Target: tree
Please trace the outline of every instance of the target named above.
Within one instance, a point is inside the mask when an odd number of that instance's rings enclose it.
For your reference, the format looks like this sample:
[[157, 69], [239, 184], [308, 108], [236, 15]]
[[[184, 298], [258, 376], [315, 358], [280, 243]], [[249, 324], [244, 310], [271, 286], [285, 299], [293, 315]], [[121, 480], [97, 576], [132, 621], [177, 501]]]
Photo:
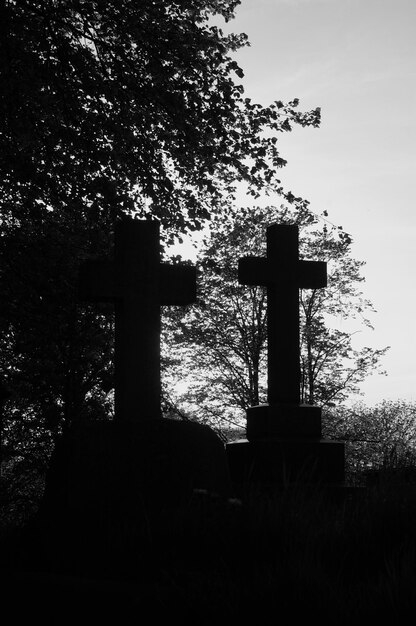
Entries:
[[232, 197], [236, 180], [245, 181], [253, 195], [266, 185], [277, 187], [276, 170], [286, 162], [278, 154], [276, 133], [291, 129], [291, 124], [314, 125], [319, 124], [319, 110], [303, 114], [296, 111], [297, 101], [284, 105], [280, 101], [263, 108], [245, 97], [242, 85], [235, 82], [243, 73], [230, 55], [248, 42], [245, 35], [224, 35], [220, 28], [211, 24], [210, 17], [218, 15], [230, 21], [239, 2], [235, 0], [63, 0], [45, 3], [41, 0], [8, 1], [2, 4], [1, 96], [2, 102], [1, 131], [0, 194], [2, 222], [7, 224], [43, 218], [48, 211], [78, 214], [89, 213], [96, 222], [109, 213], [112, 222], [126, 212], [160, 219], [170, 235], [199, 227], [225, 197]]
[[[308, 203], [294, 198], [291, 206], [239, 209], [232, 213], [228, 210], [212, 224], [209, 234], [202, 245], [198, 259], [200, 274], [199, 301], [181, 318], [181, 311], [170, 312], [167, 322], [179, 365], [177, 374], [166, 378], [166, 385], [174, 406], [190, 411], [198, 418], [222, 424], [222, 418], [238, 422], [247, 408], [266, 401], [267, 308], [265, 288], [249, 287], [237, 284], [237, 260], [246, 255], [265, 255], [266, 227], [273, 223], [298, 223], [300, 230], [300, 254], [302, 258], [327, 261], [328, 266], [328, 288], [300, 291], [301, 339], [301, 402], [324, 406], [342, 402], [351, 394], [358, 391], [360, 382], [368, 375], [380, 370], [380, 360], [387, 349], [353, 348], [353, 334], [335, 328], [333, 323], [342, 320], [353, 321], [360, 326], [370, 326], [366, 315], [374, 311], [371, 303], [362, 296], [359, 287], [363, 280], [361, 269], [364, 264], [351, 257], [352, 238], [339, 227], [320, 225], [318, 218], [309, 209]], [[186, 374], [188, 384], [183, 393], [174, 390], [177, 380]], [[182, 352], [178, 353], [177, 342], [183, 342]], [[167, 348], [168, 355], [173, 348], [170, 342]]]
[[[377, 371], [381, 373], [380, 362], [388, 347], [377, 349], [365, 347], [359, 349], [354, 347], [353, 337], [362, 327], [371, 329], [372, 325], [367, 316], [376, 312], [371, 302], [363, 297], [360, 287], [364, 280], [361, 271], [365, 263], [351, 257], [352, 238], [340, 227], [328, 226], [325, 221], [322, 227], [315, 226], [310, 230], [303, 229], [301, 249], [304, 256], [327, 262], [328, 272], [328, 285], [326, 289], [304, 290], [300, 291], [300, 305], [303, 322], [301, 336], [302, 382], [301, 397], [304, 402], [324, 406], [343, 402], [352, 394], [359, 392], [359, 384], [369, 375]], [[340, 322], [347, 322], [354, 327], [354, 331], [339, 330]]]
[[37, 502], [42, 477], [48, 465], [50, 455], [63, 429], [75, 420], [103, 419], [112, 414], [112, 370], [113, 320], [107, 305], [86, 306], [77, 300], [78, 247], [85, 248], [88, 232], [80, 230], [78, 224], [62, 226], [53, 220], [45, 221], [41, 228], [34, 229], [33, 225], [25, 223], [1, 240], [4, 261], [1, 272], [2, 304], [0, 319], [0, 365], [1, 379], [8, 392], [1, 421], [2, 439], [2, 478], [6, 491], [3, 495], [14, 514], [15, 522], [18, 508], [23, 516]]
[[278, 150], [277, 136], [295, 126], [319, 125], [320, 111], [299, 112], [297, 99], [285, 104], [277, 101], [264, 108], [247, 98], [239, 81], [243, 74], [231, 55], [248, 41], [245, 35], [226, 35], [210, 21], [213, 16], [230, 20], [239, 1], [227, 0], [7, 0], [0, 5], [0, 148], [0, 289], [3, 297], [0, 318], [0, 380], [11, 392], [4, 406], [3, 432], [4, 460], [14, 461], [30, 457], [42, 468], [57, 433], [74, 419], [111, 417], [112, 318], [105, 306], [92, 308], [77, 301], [77, 277], [79, 265], [85, 258], [110, 255], [115, 222], [126, 215], [160, 220], [163, 245], [203, 225], [223, 204], [232, 202], [237, 184], [244, 183], [253, 196], [265, 190], [282, 191], [277, 172], [285, 163]]
[[346, 471], [354, 482], [362, 482], [363, 478], [373, 476], [376, 480], [380, 478], [390, 480], [397, 472], [402, 480], [415, 480], [416, 450], [416, 406], [414, 402], [407, 402], [403, 400], [385, 400], [372, 407], [367, 407], [359, 402], [347, 407], [337, 407], [336, 411], [330, 409], [324, 417], [325, 428], [328, 436], [344, 440], [347, 446]]

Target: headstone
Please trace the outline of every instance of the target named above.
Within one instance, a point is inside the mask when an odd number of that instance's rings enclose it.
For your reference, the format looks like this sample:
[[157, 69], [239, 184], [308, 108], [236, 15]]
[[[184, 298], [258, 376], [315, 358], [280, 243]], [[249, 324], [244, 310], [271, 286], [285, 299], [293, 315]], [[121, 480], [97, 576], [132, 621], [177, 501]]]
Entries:
[[340, 442], [329, 442], [321, 439], [321, 408], [300, 403], [299, 289], [306, 288], [315, 289], [325, 287], [327, 282], [326, 263], [299, 260], [298, 227], [293, 225], [272, 225], [267, 230], [267, 257], [246, 257], [239, 260], [239, 282], [248, 285], [264, 285], [267, 289], [268, 323], [268, 403], [248, 408], [247, 413], [246, 440], [227, 444], [227, 454], [234, 481], [241, 481], [244, 475], [251, 480], [298, 480], [303, 472], [303, 480], [318, 480], [341, 483], [344, 478], [344, 444]]
[[43, 539], [53, 537], [57, 542], [71, 534], [71, 547], [66, 557], [80, 559], [94, 545], [116, 546], [128, 553], [132, 543], [143, 532], [152, 532], [163, 516], [169, 519], [175, 509], [189, 505], [196, 490], [226, 498], [233, 495], [224, 446], [221, 440], [209, 427], [191, 422], [162, 418], [160, 392], [160, 307], [165, 304], [185, 305], [192, 302], [196, 294], [196, 274], [194, 266], [176, 266], [160, 263], [158, 222], [126, 220], [117, 224], [115, 232], [115, 260], [90, 261], [80, 269], [80, 294], [83, 299], [114, 302], [115, 308], [115, 419], [108, 421], [73, 422], [55, 449], [47, 476], [45, 492], [38, 517]]
[[81, 266], [79, 294], [82, 300], [114, 302], [115, 308], [115, 419], [120, 420], [154, 419], [160, 417], [160, 306], [165, 305], [188, 305], [196, 300], [196, 268], [192, 266], [169, 265], [160, 261], [159, 223], [155, 221], [123, 220], [115, 226], [115, 260], [94, 260], [86, 262]]

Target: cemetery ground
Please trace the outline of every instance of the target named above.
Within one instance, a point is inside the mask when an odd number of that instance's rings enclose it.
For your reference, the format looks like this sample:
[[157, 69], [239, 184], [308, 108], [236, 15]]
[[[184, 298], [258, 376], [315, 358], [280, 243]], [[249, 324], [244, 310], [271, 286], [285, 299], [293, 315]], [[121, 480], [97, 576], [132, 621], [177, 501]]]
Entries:
[[140, 623], [144, 614], [154, 623], [178, 619], [179, 623], [216, 624], [267, 619], [272, 623], [282, 623], [289, 618], [295, 623], [315, 617], [322, 623], [372, 623], [382, 618], [400, 625], [416, 608], [416, 485], [387, 480], [377, 486], [327, 491], [323, 486], [284, 486], [270, 490], [245, 490], [239, 499], [222, 498], [205, 492], [195, 492], [187, 504], [178, 508], [160, 507], [158, 517], [142, 516], [132, 527], [120, 520], [118, 526], [95, 533], [85, 525], [85, 533], [71, 533], [71, 527], [63, 527], [58, 535], [42, 537], [33, 522], [34, 517], [19, 525], [10, 520], [2, 530], [1, 546], [3, 575], [2, 604], [10, 609], [13, 618], [39, 616], [59, 621], [109, 618], [121, 623]]

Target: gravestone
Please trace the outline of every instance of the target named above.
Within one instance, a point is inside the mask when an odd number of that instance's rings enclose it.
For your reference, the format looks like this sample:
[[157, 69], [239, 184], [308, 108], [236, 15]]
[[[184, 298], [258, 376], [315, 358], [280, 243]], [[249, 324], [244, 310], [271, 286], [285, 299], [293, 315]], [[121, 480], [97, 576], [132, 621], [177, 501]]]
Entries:
[[272, 225], [267, 230], [267, 257], [245, 257], [239, 260], [239, 282], [248, 285], [262, 285], [267, 288], [268, 328], [267, 404], [251, 407], [247, 410], [246, 439], [227, 444], [226, 448], [231, 474], [235, 483], [248, 482], [309, 482], [342, 483], [344, 479], [344, 443], [322, 440], [320, 407], [300, 403], [300, 379], [299, 288], [324, 288], [327, 282], [326, 263], [299, 260], [298, 226], [292, 225]]
[[115, 231], [115, 260], [91, 260], [81, 265], [79, 292], [81, 300], [92, 301], [113, 302], [115, 307], [115, 352], [114, 357], [115, 379], [115, 419], [120, 420], [154, 419], [160, 417], [160, 306], [165, 305], [177, 305], [182, 306], [193, 303], [196, 297], [196, 267], [173, 265], [160, 262], [159, 222], [154, 221], [127, 220], [117, 223]]
[[[54, 450], [47, 478], [45, 493], [39, 513], [39, 521], [46, 539], [66, 536], [66, 552], [71, 557], [91, 551], [91, 547], [120, 545], [128, 554], [130, 542], [140, 534], [155, 531], [148, 528], [172, 517], [172, 510], [189, 506], [195, 492], [204, 492], [226, 498], [232, 495], [230, 477], [223, 442], [209, 427], [200, 424], [161, 417], [160, 402], [160, 307], [166, 304], [183, 305], [193, 302], [196, 294], [196, 272], [194, 267], [168, 265], [160, 262], [159, 225], [154, 221], [123, 220], [116, 225], [114, 259], [87, 262], [80, 270], [80, 297], [90, 301], [112, 301], [115, 306], [115, 414], [114, 420], [74, 421]], [[68, 544], [68, 535], [74, 540]]]

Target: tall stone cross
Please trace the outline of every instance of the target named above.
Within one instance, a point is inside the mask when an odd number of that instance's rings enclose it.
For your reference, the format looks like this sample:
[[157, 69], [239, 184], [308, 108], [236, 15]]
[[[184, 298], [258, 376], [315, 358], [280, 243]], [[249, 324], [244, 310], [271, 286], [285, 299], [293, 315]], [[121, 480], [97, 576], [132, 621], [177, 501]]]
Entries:
[[298, 226], [294, 225], [273, 225], [267, 228], [267, 257], [245, 257], [239, 260], [239, 282], [248, 285], [262, 285], [267, 287], [268, 326], [268, 405], [295, 407], [300, 405], [300, 356], [299, 319], [299, 288], [323, 288], [327, 285], [326, 263], [299, 260]]
[[345, 447], [343, 442], [331, 441], [322, 438], [321, 407], [300, 403], [300, 340], [299, 317], [299, 288], [315, 288], [326, 287], [326, 263], [299, 260], [298, 226], [274, 225], [267, 229], [267, 257], [245, 257], [239, 261], [239, 282], [249, 285], [262, 285], [267, 287], [268, 313], [268, 403], [247, 408], [246, 438], [226, 443], [226, 453], [232, 479], [236, 485], [259, 484], [266, 488], [299, 483], [343, 484], [345, 477]]
[[155, 221], [141, 221], [132, 219], [118, 222], [115, 229], [115, 260], [86, 261], [81, 267], [79, 289], [81, 299], [93, 301], [110, 301], [115, 303], [115, 352], [114, 357], [115, 379], [115, 418], [119, 420], [130, 420], [160, 417], [160, 305], [185, 305], [194, 302], [196, 297], [196, 268], [192, 266], [178, 266], [160, 263], [159, 223]]

